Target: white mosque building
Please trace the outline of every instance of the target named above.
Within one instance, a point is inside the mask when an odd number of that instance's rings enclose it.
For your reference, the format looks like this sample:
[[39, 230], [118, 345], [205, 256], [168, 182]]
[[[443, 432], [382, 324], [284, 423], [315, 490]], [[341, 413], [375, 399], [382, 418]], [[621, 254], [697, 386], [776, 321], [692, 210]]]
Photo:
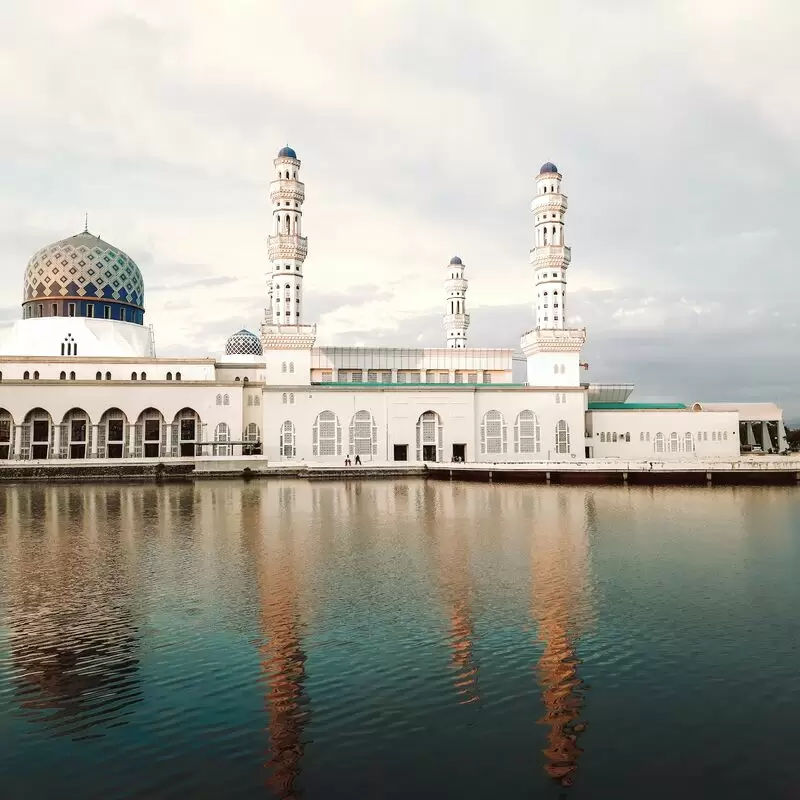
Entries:
[[535, 286], [535, 325], [520, 338], [528, 374], [525, 383], [513, 382], [514, 349], [469, 348], [466, 265], [456, 255], [443, 269], [445, 294], [443, 347], [426, 348], [317, 347], [315, 325], [304, 317], [303, 288], [307, 241], [302, 225], [305, 194], [297, 153], [287, 145], [276, 156], [270, 190], [273, 218], [268, 244], [270, 265], [265, 316], [258, 335], [242, 329], [226, 341], [224, 358], [156, 358], [152, 329], [145, 324], [144, 281], [138, 266], [122, 250], [85, 231], [37, 251], [26, 266], [21, 319], [0, 336], [0, 460], [115, 459], [258, 456], [269, 461], [342, 462], [347, 455], [367, 462], [532, 462], [608, 458], [657, 460], [740, 456], [740, 449], [784, 450], [785, 440], [781, 410], [772, 404], [638, 404], [627, 401], [634, 387], [582, 383], [581, 351], [587, 331], [568, 326], [570, 249], [564, 232], [568, 198], [562, 193], [562, 176], [553, 163], [545, 163], [538, 174], [533, 202], [534, 244], [530, 256]]

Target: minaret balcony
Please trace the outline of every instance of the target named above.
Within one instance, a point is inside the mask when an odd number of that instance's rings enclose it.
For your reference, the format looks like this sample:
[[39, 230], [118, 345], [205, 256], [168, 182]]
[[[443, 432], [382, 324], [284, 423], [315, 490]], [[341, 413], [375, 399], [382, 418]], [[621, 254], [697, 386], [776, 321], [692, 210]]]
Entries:
[[274, 206], [277, 200], [295, 200], [301, 203], [304, 202], [305, 197], [304, 190], [304, 185], [301, 181], [281, 179], [270, 182], [270, 199]]
[[451, 328], [455, 329], [468, 327], [470, 323], [470, 314], [446, 314], [444, 317], [444, 324], [445, 328]]
[[273, 235], [268, 237], [268, 256], [271, 261], [282, 260], [295, 260], [304, 261], [307, 254], [307, 237], [283, 234]]
[[530, 252], [530, 262], [536, 268], [546, 267], [554, 268], [565, 267], [571, 262], [571, 247], [564, 245], [545, 245], [533, 248]]
[[566, 195], [545, 193], [546, 194], [536, 195], [531, 203], [531, 209], [533, 213], [552, 212], [566, 213], [568, 206], [568, 201]]

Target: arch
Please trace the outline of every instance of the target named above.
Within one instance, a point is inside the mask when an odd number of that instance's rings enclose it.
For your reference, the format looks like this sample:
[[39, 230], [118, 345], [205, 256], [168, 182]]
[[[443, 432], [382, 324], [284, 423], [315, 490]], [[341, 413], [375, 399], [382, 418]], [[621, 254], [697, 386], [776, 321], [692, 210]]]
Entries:
[[341, 456], [341, 445], [342, 441], [341, 426], [337, 417], [330, 409], [320, 413], [315, 420], [312, 430], [312, 455], [317, 456], [330, 457]]
[[23, 374], [23, 380], [29, 380], [30, 378], [30, 372], [26, 370]]
[[288, 393], [284, 393], [286, 392], [282, 393], [282, 404], [287, 404], [288, 400]]
[[221, 406], [222, 404], [222, 393], [217, 393], [215, 401], [217, 406]]
[[249, 377], [245, 376], [243, 379], [243, 383], [249, 383]]
[[229, 394], [225, 393], [223, 396], [222, 401], [222, 405], [225, 406], [229, 406], [230, 404], [230, 398]]
[[69, 375], [69, 379], [72, 380], [76, 380], [76, 373], [73, 371], [71, 371]]
[[541, 452], [541, 430], [539, 421], [537, 416], [530, 408], [520, 411], [516, 419], [514, 427], [514, 447], [516, 453], [525, 454], [537, 454]]
[[136, 372], [132, 372], [131, 375], [131, 379], [132, 381], [136, 381], [138, 378], [137, 374]]
[[216, 425], [214, 433], [213, 455], [227, 457], [232, 454], [232, 446], [230, 445], [231, 437], [230, 429], [227, 423], [221, 422]]
[[248, 396], [247, 399], [247, 406], [249, 407], [253, 406], [254, 402], [254, 397], [252, 396]]
[[33, 372], [33, 379], [35, 380], [39, 380], [40, 376], [38, 369]]
[[507, 429], [503, 415], [497, 410], [493, 409], [486, 412], [482, 419], [480, 433], [480, 445], [482, 454], [491, 454], [496, 455], [506, 453], [507, 449]]
[[123, 458], [127, 453], [127, 447], [126, 442], [130, 428], [127, 417], [123, 411], [116, 407], [112, 407], [104, 412], [101, 416], [97, 428], [97, 453], [100, 458]]
[[417, 461], [443, 461], [443, 428], [441, 418], [436, 412], [429, 410], [420, 415], [416, 427]]
[[182, 377], [181, 372], [176, 372], [175, 379], [175, 380], [180, 381], [182, 380]]
[[57, 457], [61, 458], [78, 459], [87, 458], [91, 451], [91, 436], [92, 430], [91, 421], [87, 412], [80, 407], [74, 407], [64, 414], [59, 426], [59, 450]]
[[141, 380], [143, 381], [147, 379], [147, 375], [146, 372], [141, 372], [140, 379]]
[[289, 404], [293, 405], [295, 402], [295, 395], [292, 391], [290, 394], [289, 392]]
[[59, 375], [59, 380], [66, 380], [66, 373], [65, 371], [61, 371]]
[[140, 413], [134, 426], [134, 457], [156, 458], [168, 455], [166, 449], [167, 423], [160, 411], [152, 407], [145, 409]]
[[238, 376], [236, 376], [234, 380], [234, 382], [240, 382], [241, 380], [242, 379]]
[[368, 410], [360, 410], [355, 413], [351, 419], [349, 427], [349, 452], [355, 455], [366, 455], [373, 457], [377, 456], [377, 426], [373, 417]]
[[172, 424], [172, 456], [192, 457], [199, 453], [198, 443], [202, 442], [202, 425], [200, 416], [193, 408], [185, 407], [176, 414]]
[[664, 453], [665, 447], [664, 434], [661, 432], [657, 432], [654, 437], [654, 451], [657, 453]]
[[296, 433], [294, 423], [290, 420], [286, 420], [281, 424], [279, 443], [279, 449], [281, 458], [292, 458], [296, 457]]
[[172, 377], [172, 372], [169, 372], [169, 370], [166, 374], [166, 379], [167, 381], [171, 381], [173, 376]]
[[286, 373], [287, 371], [287, 362], [282, 362], [281, 371], [282, 373]]
[[54, 439], [54, 426], [50, 414], [44, 409], [37, 407], [28, 412], [24, 418], [21, 445], [21, 458], [40, 459], [49, 459], [51, 455]]
[[678, 432], [671, 432], [669, 439], [669, 452], [674, 453], [680, 452], [680, 438]]
[[111, 372], [109, 371], [108, 370], [105, 374], [105, 379], [107, 380], [111, 380]]
[[289, 373], [292, 374], [295, 372], [295, 366], [294, 362], [290, 362], [289, 365]]
[[13, 418], [10, 412], [5, 409], [0, 407], [0, 460], [6, 460], [11, 458], [14, 454], [14, 439], [15, 427]]
[[261, 404], [261, 398], [259, 394], [255, 394], [253, 398], [254, 404], [256, 406], [260, 406]]
[[555, 431], [555, 449], [557, 454], [570, 454], [570, 436], [568, 423], [563, 419], [558, 421]]
[[255, 422], [251, 422], [247, 426], [244, 432], [243, 439], [247, 444], [243, 446], [243, 455], [260, 455], [262, 451], [261, 440], [261, 434], [259, 426]]
[[693, 453], [695, 450], [695, 446], [693, 434], [690, 432], [686, 432], [684, 436], [684, 451], [688, 453]]
[[97, 371], [95, 376], [96, 380], [102, 380], [102, 373], [101, 371]]

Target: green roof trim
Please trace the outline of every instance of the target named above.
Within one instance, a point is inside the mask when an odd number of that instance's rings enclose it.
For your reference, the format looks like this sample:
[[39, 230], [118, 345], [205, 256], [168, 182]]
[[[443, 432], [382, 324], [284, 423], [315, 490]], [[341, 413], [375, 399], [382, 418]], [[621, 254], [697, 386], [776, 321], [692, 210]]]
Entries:
[[420, 388], [418, 387], [439, 389], [443, 387], [451, 388], [456, 387], [461, 387], [472, 388], [476, 387], [501, 388], [525, 388], [527, 384], [519, 383], [456, 383], [452, 382], [448, 383], [402, 383], [361, 382], [319, 381], [321, 382], [312, 382], [311, 386], [315, 388], [324, 387], [346, 387], [351, 388], [355, 387], [376, 388], [390, 387], [393, 388]]
[[596, 410], [598, 411], [607, 410], [687, 410], [687, 405], [680, 403], [627, 403], [605, 402], [590, 402], [588, 405], [589, 410]]

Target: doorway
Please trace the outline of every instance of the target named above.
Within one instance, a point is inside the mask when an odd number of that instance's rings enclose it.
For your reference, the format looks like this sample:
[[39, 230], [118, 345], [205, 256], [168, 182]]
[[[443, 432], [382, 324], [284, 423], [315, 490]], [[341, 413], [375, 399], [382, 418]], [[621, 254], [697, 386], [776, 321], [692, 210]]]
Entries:
[[183, 457], [190, 457], [195, 455], [196, 449], [195, 445], [196, 437], [196, 420], [193, 416], [180, 419], [180, 424], [179, 428], [180, 434], [180, 455]]
[[394, 461], [408, 461], [408, 445], [404, 444], [395, 444], [393, 448], [394, 457]]
[[74, 418], [70, 421], [69, 436], [70, 434], [69, 449], [69, 455], [70, 459], [82, 459], [86, 458], [87, 450], [87, 420], [80, 418]]
[[463, 463], [466, 459], [466, 443], [460, 443], [456, 444], [454, 443], [452, 447], [452, 458], [453, 462], [458, 462]]
[[34, 420], [32, 427], [32, 438], [31, 457], [34, 459], [47, 459], [49, 452], [50, 426], [49, 420]]
[[108, 419], [107, 426], [107, 458], [123, 458], [124, 419]]
[[160, 451], [161, 434], [160, 427], [160, 419], [154, 418], [144, 420], [144, 456], [147, 458], [158, 458]]
[[431, 444], [429, 445], [423, 445], [422, 452], [423, 457], [423, 461], [430, 462], [436, 462], [436, 445]]

